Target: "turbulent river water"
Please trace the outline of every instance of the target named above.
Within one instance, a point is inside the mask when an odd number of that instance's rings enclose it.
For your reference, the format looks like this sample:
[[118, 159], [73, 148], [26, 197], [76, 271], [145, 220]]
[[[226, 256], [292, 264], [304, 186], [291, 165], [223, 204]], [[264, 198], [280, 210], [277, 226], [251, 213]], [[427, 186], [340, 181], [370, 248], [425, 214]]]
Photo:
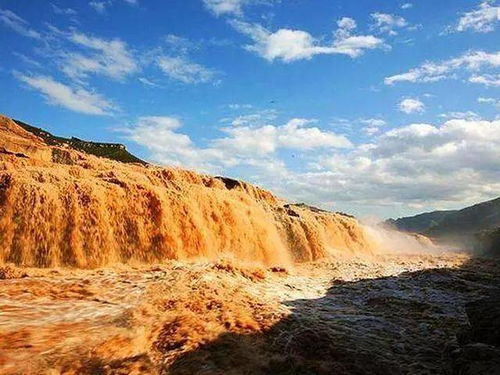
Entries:
[[389, 373], [433, 374], [442, 372], [444, 348], [467, 323], [464, 305], [489, 293], [500, 276], [498, 262], [471, 259], [461, 254], [441, 255], [416, 255], [380, 256], [375, 259], [325, 260], [301, 265], [289, 270], [223, 262], [191, 263], [172, 261], [158, 266], [138, 267], [124, 266], [94, 270], [4, 268], [0, 292], [0, 373], [5, 374], [147, 374], [151, 373], [176, 374], [348, 374]]
[[422, 236], [410, 236], [365, 226], [351, 216], [287, 202], [262, 189], [240, 181], [171, 168], [119, 163], [79, 152], [66, 145], [50, 145], [7, 118], [0, 116], [0, 374], [183, 374], [187, 375], [256, 374], [435, 374], [445, 370], [445, 352], [467, 322], [465, 303], [481, 298], [499, 286], [499, 262], [471, 259], [466, 255], [440, 249]]

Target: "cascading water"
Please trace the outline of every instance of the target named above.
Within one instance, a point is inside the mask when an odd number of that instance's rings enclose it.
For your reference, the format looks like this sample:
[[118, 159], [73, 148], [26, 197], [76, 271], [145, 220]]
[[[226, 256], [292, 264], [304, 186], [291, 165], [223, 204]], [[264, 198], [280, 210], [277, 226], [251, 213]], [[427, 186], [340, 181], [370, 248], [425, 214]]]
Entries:
[[362, 226], [354, 219], [343, 215], [315, 211], [303, 206], [289, 206], [268, 192], [243, 182], [211, 177], [177, 169], [125, 164], [84, 154], [66, 147], [51, 146], [3, 116], [0, 120], [0, 201], [0, 262], [39, 267], [66, 266], [90, 268], [119, 263], [151, 263], [168, 259], [217, 258], [228, 256], [241, 260], [283, 265], [318, 259], [333, 253], [340, 254], [371, 253], [374, 249]]

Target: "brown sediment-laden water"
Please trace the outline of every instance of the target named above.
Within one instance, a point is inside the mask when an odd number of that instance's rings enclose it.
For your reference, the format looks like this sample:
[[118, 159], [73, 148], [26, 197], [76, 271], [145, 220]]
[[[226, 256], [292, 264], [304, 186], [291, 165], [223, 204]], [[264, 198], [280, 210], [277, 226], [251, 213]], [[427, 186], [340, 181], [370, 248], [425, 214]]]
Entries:
[[376, 259], [324, 260], [300, 265], [291, 270], [248, 265], [237, 266], [232, 262], [198, 262], [170, 261], [154, 266], [123, 266], [90, 270], [9, 268], [0, 282], [0, 374], [338, 374], [445, 374], [450, 366], [446, 351], [453, 352], [458, 336], [469, 325], [465, 307], [467, 303], [487, 296], [498, 284], [500, 273], [498, 262], [472, 259], [460, 254], [437, 255], [384, 255]]
[[90, 268], [121, 263], [150, 263], [168, 259], [213, 258], [230, 255], [242, 260], [284, 265], [318, 259], [335, 251], [342, 253], [372, 253], [376, 250], [362, 227], [356, 219], [344, 215], [325, 212], [298, 205], [289, 205], [269, 192], [246, 183], [224, 178], [216, 178], [183, 170], [121, 163], [88, 155], [66, 147], [50, 146], [3, 116], [0, 120], [0, 148], [6, 151], [0, 154], [0, 262], [42, 267], [66, 266]]
[[[298, 204], [291, 204], [256, 186], [227, 178], [206, 176], [189, 171], [138, 164], [126, 164], [89, 155], [63, 145], [52, 145], [5, 117], [0, 117], [0, 374], [390, 374], [432, 374], [494, 368], [494, 349], [472, 348], [465, 338], [469, 324], [467, 304], [490, 295], [499, 289], [500, 268], [497, 261], [478, 258], [436, 247], [428, 239], [365, 226], [353, 217]], [[470, 360], [460, 363], [460, 353]]]

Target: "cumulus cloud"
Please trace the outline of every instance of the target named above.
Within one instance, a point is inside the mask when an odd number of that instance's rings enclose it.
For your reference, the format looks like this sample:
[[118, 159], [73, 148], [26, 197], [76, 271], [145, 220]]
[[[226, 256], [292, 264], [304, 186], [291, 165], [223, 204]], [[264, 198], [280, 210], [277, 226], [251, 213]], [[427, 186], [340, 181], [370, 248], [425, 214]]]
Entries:
[[28, 22], [10, 10], [6, 10], [0, 9], [0, 22], [4, 24], [7, 27], [11, 29], [21, 35], [27, 37], [35, 39], [41, 39], [41, 34], [35, 30], [31, 29]]
[[487, 0], [480, 3], [478, 9], [473, 11], [467, 12], [462, 15], [454, 29], [454, 31], [460, 32], [467, 31], [486, 33], [494, 31], [497, 24], [500, 20], [500, 7], [494, 6], [495, 0]]
[[268, 125], [253, 127], [247, 126], [231, 127], [221, 129], [230, 136], [215, 141], [215, 145], [224, 145], [226, 149], [233, 149], [235, 153], [247, 152], [251, 154], [260, 152], [265, 154], [274, 152], [279, 148], [302, 150], [309, 150], [321, 148], [347, 148], [352, 146], [351, 142], [344, 136], [330, 132], [324, 131], [317, 127], [310, 126], [314, 121], [306, 119], [302, 119], [296, 118], [281, 126]]
[[[294, 119], [283, 125], [268, 125], [233, 127], [222, 129], [224, 136], [211, 140], [206, 147], [199, 147], [186, 135], [182, 134], [182, 124], [178, 119], [167, 117], [147, 117], [141, 119], [132, 127], [126, 129], [126, 136], [149, 149], [153, 160], [166, 164], [182, 165], [204, 171], [229, 174], [237, 166], [244, 166], [234, 177], [247, 179], [271, 189], [290, 199], [321, 205], [329, 209], [354, 210], [359, 213], [380, 212], [397, 206], [408, 212], [415, 208], [451, 207], [468, 202], [472, 203], [493, 197], [500, 190], [500, 121], [461, 119], [448, 120], [441, 124], [411, 124], [381, 132], [371, 143], [354, 145], [346, 139], [331, 135], [315, 126], [310, 120]], [[310, 151], [308, 168], [290, 169], [280, 156], [279, 150], [285, 148], [300, 151]], [[373, 123], [381, 127], [386, 124], [369, 118], [366, 123]]]
[[242, 165], [257, 167], [260, 163], [267, 164], [266, 168], [276, 168], [284, 164], [280, 161], [275, 159], [277, 151], [281, 149], [287, 149], [308, 152], [312, 150], [348, 148], [353, 145], [346, 137], [311, 126], [314, 121], [305, 119], [293, 119], [283, 125], [277, 125], [263, 124], [256, 126], [249, 125], [224, 127], [220, 129], [223, 136], [211, 140], [207, 147], [199, 147], [185, 134], [180, 131], [182, 124], [178, 119], [170, 117], [141, 117], [134, 126], [122, 130], [128, 138], [148, 148], [152, 153], [151, 158], [158, 162], [166, 164], [181, 165], [215, 173], [220, 171], [224, 168]]
[[343, 54], [354, 58], [363, 54], [365, 50], [380, 48], [385, 46], [383, 40], [371, 35], [353, 35], [356, 25], [355, 21], [349, 18], [344, 17], [338, 21], [338, 28], [334, 35], [333, 41], [329, 44], [322, 44], [308, 32], [302, 30], [286, 29], [280, 29], [274, 32], [270, 31], [261, 25], [257, 24], [253, 24], [238, 20], [231, 21], [231, 25], [237, 30], [251, 38], [254, 43], [246, 46], [246, 49], [255, 53], [269, 61], [280, 60], [284, 62], [290, 62], [305, 59], [310, 59], [316, 55], [325, 54]]
[[398, 109], [402, 112], [406, 113], [407, 114], [417, 113], [421, 113], [425, 111], [425, 107], [424, 103], [417, 99], [410, 98], [406, 98], [401, 101], [398, 105]]
[[355, 20], [351, 18], [347, 17], [344, 17], [337, 21], [338, 29], [339, 27], [339, 32], [344, 31], [348, 33], [356, 29], [357, 28], [357, 24]]
[[406, 27], [408, 24], [406, 20], [402, 17], [390, 14], [381, 13], [376, 13], [370, 14], [375, 23], [372, 27], [382, 33], [387, 33], [390, 35], [396, 35], [398, 34], [395, 29]]
[[401, 5], [401, 9], [409, 9], [413, 7], [413, 4], [411, 3], [403, 3], [405, 4]]
[[461, 56], [451, 59], [439, 62], [426, 62], [419, 67], [412, 69], [408, 72], [386, 77], [384, 81], [386, 85], [391, 85], [398, 82], [434, 82], [445, 79], [453, 78], [455, 73], [463, 69], [475, 72], [485, 68], [498, 68], [500, 65], [500, 52], [489, 53], [482, 51], [469, 51]]
[[310, 171], [306, 173], [291, 173], [287, 178], [286, 186], [270, 181], [274, 188], [279, 188], [288, 195], [297, 199], [342, 209], [357, 208], [365, 213], [371, 206], [377, 212], [399, 204], [407, 211], [413, 211], [411, 207], [430, 208], [440, 207], [447, 208], [467, 202], [472, 203], [494, 197], [500, 189], [500, 135], [500, 121], [449, 120], [440, 126], [428, 124], [413, 124], [389, 131], [378, 137], [374, 143], [367, 145], [359, 145], [347, 153], [320, 156], [316, 171]]
[[110, 115], [115, 108], [112, 103], [99, 94], [80, 87], [71, 87], [55, 80], [51, 77], [45, 76], [28, 76], [20, 74], [16, 74], [17, 78], [32, 88], [40, 92], [45, 98], [49, 104], [60, 106], [76, 112], [94, 115]]

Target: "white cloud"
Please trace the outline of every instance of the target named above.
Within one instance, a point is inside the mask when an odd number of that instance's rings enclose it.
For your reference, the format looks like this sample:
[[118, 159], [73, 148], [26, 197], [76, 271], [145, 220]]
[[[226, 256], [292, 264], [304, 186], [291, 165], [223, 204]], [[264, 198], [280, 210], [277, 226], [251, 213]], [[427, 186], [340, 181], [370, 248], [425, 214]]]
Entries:
[[30, 38], [39, 39], [41, 38], [41, 34], [34, 30], [29, 27], [29, 23], [10, 10], [6, 10], [0, 9], [0, 22], [2, 23], [7, 27], [11, 29], [19, 34]]
[[220, 76], [220, 72], [193, 61], [189, 54], [191, 52], [200, 49], [204, 43], [203, 41], [193, 41], [187, 38], [173, 34], [168, 34], [163, 37], [164, 45], [151, 52], [150, 56], [152, 61], [156, 66], [160, 68], [163, 73], [171, 79], [188, 84], [207, 83], [211, 82], [215, 84], [221, 83], [217, 76]]
[[482, 84], [486, 86], [500, 87], [500, 74], [485, 74], [483, 75], [474, 75], [469, 78], [469, 82], [473, 83]]
[[398, 82], [433, 82], [445, 79], [452, 78], [454, 73], [462, 69], [470, 71], [478, 71], [483, 68], [496, 68], [500, 66], [500, 52], [489, 53], [482, 51], [470, 51], [459, 57], [439, 62], [426, 62], [419, 67], [412, 69], [408, 72], [387, 77], [384, 81], [386, 85], [391, 85]]
[[300, 150], [310, 150], [320, 148], [348, 148], [352, 146], [351, 142], [344, 136], [325, 131], [317, 127], [313, 127], [307, 126], [314, 121], [303, 119], [292, 119], [286, 125], [277, 128], [277, 143], [278, 147]]
[[109, 115], [115, 108], [111, 103], [98, 93], [92, 92], [80, 87], [72, 87], [56, 81], [53, 78], [45, 76], [29, 76], [16, 74], [17, 78], [34, 89], [38, 90], [46, 99], [50, 104], [57, 105], [68, 109], [77, 112], [94, 115]]
[[[383, 132], [368, 144], [360, 144], [341, 150], [336, 146], [348, 146], [346, 142], [325, 135], [323, 130], [311, 131], [313, 123], [308, 120], [294, 119], [283, 125], [268, 125], [233, 127], [223, 131], [226, 136], [212, 139], [205, 148], [196, 146], [189, 137], [181, 133], [181, 123], [176, 118], [141, 118], [136, 125], [126, 130], [127, 136], [150, 150], [152, 159], [162, 163], [186, 166], [200, 170], [228, 174], [236, 177], [250, 180], [274, 191], [286, 198], [320, 205], [331, 209], [366, 213], [370, 210], [380, 213], [399, 207], [409, 213], [418, 208], [449, 207], [471, 203], [494, 197], [500, 190], [500, 121], [491, 121], [458, 119], [448, 120], [439, 126], [431, 124], [412, 124]], [[308, 154], [309, 168], [299, 168], [289, 169], [277, 151], [285, 147], [295, 150], [315, 150]], [[302, 129], [308, 134], [304, 138], [298, 130]], [[311, 141], [309, 132], [315, 133]]]
[[368, 126], [363, 128], [364, 133], [368, 135], [369, 136], [373, 136], [380, 132], [380, 129], [381, 128]]
[[309, 59], [318, 54], [328, 52], [323, 47], [317, 46], [313, 37], [307, 32], [299, 30], [281, 29], [273, 33], [268, 31], [259, 25], [252, 25], [242, 22], [232, 23], [236, 25], [238, 30], [248, 35], [254, 40], [255, 44], [246, 46], [247, 49], [256, 53], [260, 56], [270, 61], [280, 59], [286, 62], [303, 59]]
[[250, 104], [246, 104], [230, 103], [232, 104], [228, 104], [227, 107], [228, 108], [232, 110], [250, 109], [254, 108], [252, 107], [254, 106]]
[[16, 52], [12, 52], [13, 55], [17, 57], [22, 61], [27, 64], [32, 65], [39, 68], [42, 66], [40, 62], [29, 57], [21, 53]]
[[378, 38], [371, 35], [361, 35], [357, 36], [351, 36], [344, 39], [337, 39], [334, 43], [329, 53], [336, 54], [344, 54], [354, 58], [361, 56], [365, 50], [368, 50], [380, 48], [384, 48], [388, 49], [389, 47], [383, 43], [383, 40]]
[[406, 113], [407, 114], [417, 113], [421, 113], [425, 111], [425, 105], [419, 100], [417, 99], [407, 98], [403, 100], [398, 104], [398, 109], [402, 112]]
[[154, 87], [160, 87], [160, 85], [152, 81], [145, 77], [139, 77], [138, 80], [142, 83], [147, 86]]
[[338, 32], [344, 32], [347, 34], [356, 29], [357, 28], [357, 24], [355, 20], [351, 18], [347, 17], [344, 17], [337, 21], [338, 28], [339, 28]]
[[387, 124], [384, 120], [375, 118], [370, 118], [372, 119], [361, 119], [360, 122], [365, 125], [366, 125], [363, 129], [364, 132], [368, 135], [374, 135], [380, 132], [382, 127], [386, 126]]
[[384, 47], [384, 41], [371, 35], [351, 35], [357, 25], [354, 20], [347, 18], [343, 18], [337, 22], [339, 27], [335, 33], [334, 40], [329, 44], [322, 44], [306, 31], [289, 29], [280, 29], [274, 32], [269, 31], [261, 25], [234, 20], [231, 23], [238, 31], [248, 36], [253, 40], [254, 44], [247, 45], [246, 49], [255, 53], [269, 61], [280, 60], [286, 62], [290, 62], [305, 59], [311, 59], [313, 56], [323, 54], [344, 54], [354, 58], [363, 54], [365, 50], [374, 49]]
[[245, 115], [240, 115], [235, 118], [225, 118], [220, 121], [226, 123], [230, 123], [231, 125], [236, 127], [241, 126], [257, 126], [264, 123], [269, 123], [275, 120], [277, 116], [277, 112], [274, 110], [263, 110]]
[[112, 2], [108, 0], [109, 1], [103, 0], [105, 1], [100, 1], [94, 0], [96, 1], [90, 1], [89, 4], [95, 11], [102, 14], [103, 13], [106, 11], [106, 8], [112, 5]]
[[469, 30], [476, 32], [486, 33], [494, 31], [497, 23], [500, 21], [500, 7], [489, 5], [496, 1], [487, 0], [480, 3], [478, 9], [476, 10], [464, 13], [458, 22], [454, 30], [458, 32], [461, 32]]
[[394, 15], [382, 13], [372, 13], [371, 16], [375, 22], [373, 28], [378, 30], [379, 32], [386, 33], [390, 35], [397, 35], [396, 29], [406, 27], [408, 24], [406, 20], [402, 17]]
[[367, 207], [375, 207], [375, 212], [379, 212], [395, 205], [403, 205], [410, 212], [415, 205], [430, 208], [461, 205], [465, 202], [473, 203], [497, 196], [500, 188], [500, 121], [484, 121], [450, 120], [439, 127], [428, 124], [413, 124], [387, 132], [378, 137], [374, 143], [369, 145], [360, 145], [348, 153], [320, 156], [317, 165], [319, 169], [305, 173], [291, 173], [287, 176], [286, 185], [279, 185], [279, 179], [269, 180], [269, 187], [281, 189], [286, 195], [301, 200], [324, 205], [335, 205], [336, 209], [358, 209], [366, 212]]
[[205, 7], [211, 11], [217, 16], [229, 14], [234, 15], [242, 15], [243, 5], [248, 1], [240, 0], [203, 0]]
[[409, 9], [413, 7], [413, 4], [411, 3], [404, 3], [401, 7], [401, 9]]
[[310, 125], [314, 121], [303, 119], [293, 119], [283, 125], [278, 126], [267, 124], [263, 124], [256, 126], [231, 126], [220, 129], [225, 136], [211, 140], [206, 148], [196, 146], [189, 136], [178, 131], [182, 124], [179, 120], [171, 117], [141, 117], [135, 126], [126, 129], [122, 129], [129, 138], [149, 149], [152, 153], [151, 159], [166, 164], [182, 165], [207, 171], [216, 172], [228, 167], [243, 165], [255, 167], [262, 164], [268, 164], [266, 168], [276, 168], [284, 164], [280, 161], [274, 159], [277, 151], [281, 149], [288, 149], [306, 152], [313, 150], [347, 148], [352, 146], [351, 142], [344, 136], [329, 132]]
[[145, 147], [152, 153], [151, 158], [157, 162], [165, 164], [194, 168], [213, 171], [218, 170], [211, 163], [208, 156], [216, 157], [208, 152], [198, 149], [187, 135], [176, 132], [182, 125], [179, 119], [173, 117], [161, 116], [146, 116], [138, 119], [133, 128], [120, 129], [128, 138]]
[[362, 119], [361, 122], [370, 126], [377, 127], [381, 127], [386, 125], [387, 124], [385, 120], [374, 118], [370, 118], [372, 119]]
[[489, 97], [480, 97], [477, 99], [478, 103], [486, 104], [490, 104], [500, 108], [500, 100], [498, 99], [493, 98]]
[[195, 49], [198, 47], [195, 43], [188, 39], [184, 37], [173, 34], [166, 34], [163, 39], [171, 51], [183, 54], [185, 54], [191, 50]]
[[157, 64], [162, 71], [170, 78], [176, 80], [189, 84], [204, 83], [215, 81], [216, 72], [199, 64], [189, 61], [187, 57], [181, 56], [176, 57], [164, 56], [157, 57]]
[[[114, 3], [116, 1], [112, 0], [94, 0], [89, 2], [89, 6], [90, 6], [97, 12], [103, 14], [106, 12], [107, 8], [111, 7]], [[138, 0], [122, 0], [126, 3], [130, 5], [138, 5]]]
[[76, 15], [77, 13], [74, 9], [70, 8], [63, 8], [51, 3], [52, 8], [55, 14], [61, 15], [65, 15], [69, 16]]
[[472, 111], [468, 111], [464, 112], [455, 111], [453, 112], [444, 113], [440, 115], [439, 116], [439, 117], [449, 119], [463, 119], [475, 121], [479, 121], [482, 120], [481, 116], [478, 114]]
[[[128, 77], [140, 72], [144, 67], [152, 65], [158, 68], [171, 79], [190, 84], [195, 83], [218, 82], [217, 78], [218, 72], [191, 61], [187, 55], [188, 51], [197, 48], [195, 44], [185, 38], [170, 33], [163, 38], [164, 45], [150, 50], [142, 54], [139, 59], [139, 52], [132, 50], [122, 39], [106, 39], [85, 34], [73, 28], [71, 32], [56, 30], [58, 41], [70, 41], [72, 45], [52, 49], [50, 56], [57, 60], [60, 70], [69, 77], [80, 84], [86, 84], [88, 78], [93, 75], [98, 76], [104, 76], [119, 81], [123, 81]], [[142, 83], [149, 86], [161, 86], [145, 76], [136, 78]]]
[[90, 36], [77, 32], [73, 32], [68, 35], [68, 39], [76, 45], [81, 48], [84, 53], [74, 51], [61, 53], [61, 69], [65, 74], [74, 79], [79, 80], [87, 78], [89, 74], [103, 75], [116, 80], [123, 80], [126, 76], [138, 71], [139, 67], [134, 58], [132, 52], [128, 50], [126, 43], [118, 39], [108, 40]]
[[274, 0], [203, 0], [204, 6], [210, 11], [217, 16], [221, 16], [223, 15], [240, 17], [243, 16], [243, 11], [245, 7], [252, 5], [268, 5], [272, 4]]

